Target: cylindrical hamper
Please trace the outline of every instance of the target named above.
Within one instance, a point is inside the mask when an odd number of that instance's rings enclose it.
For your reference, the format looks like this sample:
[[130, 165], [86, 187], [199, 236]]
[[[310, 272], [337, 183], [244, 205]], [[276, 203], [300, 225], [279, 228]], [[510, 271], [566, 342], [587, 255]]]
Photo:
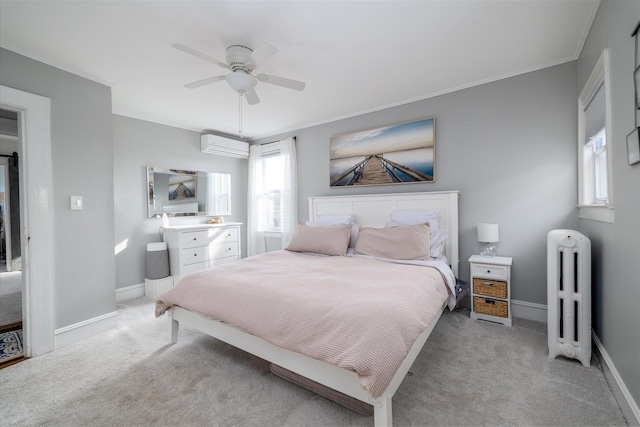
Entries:
[[160, 279], [169, 276], [169, 263], [167, 246], [165, 242], [156, 242], [147, 244], [146, 261], [146, 279]]

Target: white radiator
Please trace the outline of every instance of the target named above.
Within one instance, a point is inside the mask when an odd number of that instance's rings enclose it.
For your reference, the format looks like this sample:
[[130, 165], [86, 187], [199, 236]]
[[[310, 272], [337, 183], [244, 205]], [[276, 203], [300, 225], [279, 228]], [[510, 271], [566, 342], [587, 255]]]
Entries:
[[547, 263], [548, 337], [549, 357], [554, 358], [560, 355], [577, 359], [585, 366], [589, 366], [591, 357], [591, 244], [589, 239], [579, 232], [572, 230], [552, 230], [547, 237]]

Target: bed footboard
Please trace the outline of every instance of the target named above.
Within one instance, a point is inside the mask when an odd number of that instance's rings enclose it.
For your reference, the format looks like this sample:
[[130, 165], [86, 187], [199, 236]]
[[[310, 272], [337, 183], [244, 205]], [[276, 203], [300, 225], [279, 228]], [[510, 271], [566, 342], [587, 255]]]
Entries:
[[374, 401], [374, 427], [392, 427], [392, 395], [386, 393]]
[[[392, 398], [434, 327], [437, 321], [424, 331], [414, 343], [407, 356], [399, 368], [383, 395], [374, 399], [361, 388], [356, 373], [298, 353], [283, 349], [234, 327], [175, 306], [167, 310], [168, 320], [168, 336], [170, 344], [176, 344], [180, 322], [184, 322], [188, 327], [196, 329], [268, 361], [356, 399], [373, 405], [375, 427], [392, 426]], [[445, 301], [441, 311], [447, 306]]]

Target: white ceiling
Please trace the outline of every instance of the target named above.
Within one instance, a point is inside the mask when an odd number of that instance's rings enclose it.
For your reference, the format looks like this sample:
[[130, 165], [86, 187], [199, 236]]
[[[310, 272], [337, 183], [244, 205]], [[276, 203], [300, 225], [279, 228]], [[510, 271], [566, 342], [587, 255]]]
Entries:
[[[567, 0], [373, 1], [256, 2], [234, 1], [4, 1], [0, 1], [0, 46], [13, 51], [112, 86], [113, 113], [198, 131], [215, 131], [233, 135], [238, 133], [238, 95], [224, 81], [193, 90], [182, 87], [186, 83], [212, 76], [226, 74], [226, 70], [170, 47], [179, 42], [224, 61], [226, 46], [240, 44], [254, 48], [264, 39], [279, 48], [279, 52], [257, 71], [307, 82], [303, 93], [263, 83], [256, 87], [261, 104], [243, 106], [243, 129], [245, 138], [255, 139], [398, 105], [577, 59], [598, 6], [599, 0]], [[437, 115], [435, 110], [424, 114]]]

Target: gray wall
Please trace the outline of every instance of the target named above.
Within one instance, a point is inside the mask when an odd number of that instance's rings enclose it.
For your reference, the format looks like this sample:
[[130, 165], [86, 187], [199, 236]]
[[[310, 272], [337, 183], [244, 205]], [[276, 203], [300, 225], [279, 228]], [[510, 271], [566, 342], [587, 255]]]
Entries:
[[[126, 247], [116, 255], [116, 287], [120, 288], [143, 283], [145, 276], [145, 252], [147, 243], [161, 241], [159, 230], [161, 220], [157, 218], [147, 219], [146, 166], [152, 166], [231, 174], [232, 215], [224, 217], [226, 221], [246, 223], [247, 160], [224, 157], [201, 153], [200, 148], [200, 133], [116, 115], [112, 118], [113, 126], [114, 175], [115, 189], [115, 232], [116, 246], [126, 241]], [[170, 218], [171, 225], [205, 221], [203, 217], [188, 217], [186, 218]], [[246, 227], [242, 225], [242, 245], [243, 257], [246, 253]]]
[[[4, 49], [0, 49], [0, 84], [46, 97], [51, 98], [51, 126], [53, 175], [55, 288], [54, 293], [55, 327], [59, 328], [112, 312], [115, 308], [113, 189], [113, 163], [111, 93], [110, 88], [25, 57]], [[70, 195], [82, 195], [84, 200], [84, 209], [80, 211], [70, 211], [69, 200]]]
[[610, 48], [611, 88], [611, 118], [610, 141], [612, 153], [615, 223], [611, 224], [588, 220], [580, 220], [578, 229], [591, 239], [593, 256], [593, 327], [598, 336], [636, 402], [640, 404], [640, 310], [638, 306], [640, 294], [640, 164], [628, 166], [625, 137], [639, 124], [634, 124], [634, 42], [630, 35], [640, 19], [640, 0], [605, 0], [601, 4], [578, 62], [579, 90], [583, 87], [603, 49]]
[[[479, 251], [476, 230], [477, 222], [497, 222], [500, 226], [499, 254], [514, 257], [512, 298], [533, 303], [546, 304], [546, 233], [552, 229], [577, 227], [576, 161], [577, 113], [576, 62], [561, 65], [410, 104], [306, 129], [296, 132], [299, 181], [299, 218], [304, 221], [308, 216], [307, 196], [448, 190], [460, 190], [460, 277], [469, 279], [468, 257]], [[329, 140], [333, 135], [428, 117], [436, 117], [436, 183], [333, 189], [329, 189]]]

